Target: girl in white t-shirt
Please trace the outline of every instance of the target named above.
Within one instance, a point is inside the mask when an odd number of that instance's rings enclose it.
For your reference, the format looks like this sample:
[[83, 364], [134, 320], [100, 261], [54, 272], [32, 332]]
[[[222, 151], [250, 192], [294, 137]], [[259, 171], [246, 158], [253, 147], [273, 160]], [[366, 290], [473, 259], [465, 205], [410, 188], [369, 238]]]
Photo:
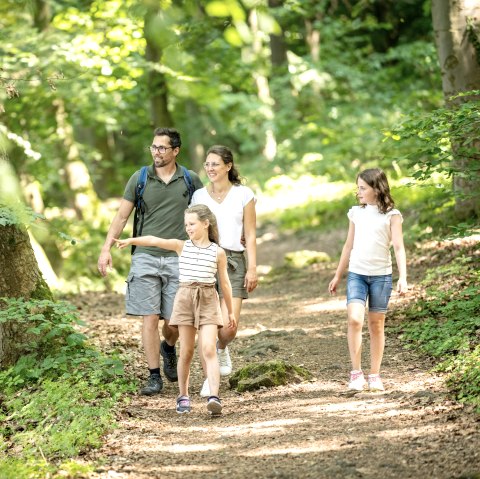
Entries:
[[[227, 345], [236, 337], [242, 303], [257, 286], [256, 260], [256, 223], [255, 196], [251, 189], [241, 184], [241, 180], [233, 160], [233, 155], [230, 149], [221, 145], [215, 145], [208, 149], [204, 167], [210, 183], [206, 187], [196, 190], [192, 198], [191, 205], [200, 204], [206, 204], [216, 216], [220, 238], [220, 246], [226, 251], [228, 263], [228, 273], [232, 287], [234, 310], [238, 325], [234, 328], [223, 328], [218, 331], [218, 338], [217, 351], [221, 376], [228, 376], [232, 371], [232, 364]], [[200, 396], [209, 397], [208, 382], [204, 381]], [[227, 310], [222, 298], [222, 309], [224, 321], [228, 320]]]
[[368, 377], [368, 386], [371, 391], [383, 391], [384, 387], [379, 374], [384, 350], [385, 339], [384, 334], [385, 317], [392, 289], [392, 264], [389, 246], [393, 244], [399, 276], [396, 290], [401, 296], [408, 291], [407, 283], [406, 258], [402, 230], [402, 215], [394, 206], [387, 178], [382, 170], [376, 168], [362, 171], [357, 177], [357, 195], [360, 205], [352, 207], [348, 212], [349, 228], [346, 240], [335, 275], [328, 287], [330, 294], [335, 294], [343, 273], [348, 264], [347, 295], [348, 343], [352, 367], [350, 375], [349, 390], [362, 391], [367, 383], [361, 368], [362, 331], [364, 320], [366, 303], [368, 297], [368, 323], [370, 335], [371, 368]]

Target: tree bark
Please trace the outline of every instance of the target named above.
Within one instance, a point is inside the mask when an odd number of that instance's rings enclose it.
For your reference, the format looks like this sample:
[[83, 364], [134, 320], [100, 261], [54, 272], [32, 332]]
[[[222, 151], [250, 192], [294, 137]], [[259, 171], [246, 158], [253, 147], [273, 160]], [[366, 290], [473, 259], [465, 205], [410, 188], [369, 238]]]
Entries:
[[40, 32], [46, 31], [50, 24], [51, 18], [51, 12], [49, 4], [46, 0], [35, 0], [33, 4], [33, 19], [35, 28]]
[[[480, 33], [480, 5], [478, 1], [464, 0], [453, 1], [445, 0], [432, 0], [432, 16], [436, 43], [442, 77], [442, 86], [447, 105], [454, 110], [460, 103], [480, 99], [467, 95], [454, 99], [450, 97], [459, 93], [475, 90], [480, 90], [480, 45], [478, 41]], [[478, 153], [466, 157], [459, 152], [459, 143], [453, 143], [452, 148], [454, 157], [452, 165], [457, 174], [454, 174], [453, 185], [456, 200], [455, 209], [457, 216], [461, 219], [467, 219], [473, 215], [480, 216], [480, 180], [477, 168], [475, 175], [474, 163], [478, 164], [480, 160], [480, 143], [477, 138], [472, 138], [472, 145]], [[476, 37], [476, 41], [472, 41], [472, 37]], [[463, 173], [469, 173], [466, 177]]]
[[[52, 294], [40, 271], [27, 233], [24, 227], [16, 225], [0, 226], [0, 297], [35, 299], [52, 299]], [[15, 322], [11, 321], [0, 325], [0, 370], [15, 363], [24, 351], [24, 345], [28, 341], [23, 327], [17, 327]]]
[[[272, 33], [268, 36], [270, 37], [270, 41], [271, 61], [273, 69], [279, 71], [283, 70], [283, 75], [288, 75], [288, 70], [287, 49], [283, 31], [283, 28], [279, 35]], [[283, 0], [268, 0], [268, 5], [274, 16], [275, 16], [275, 10], [283, 5]], [[280, 22], [277, 18], [277, 21], [280, 26]]]
[[[165, 75], [159, 71], [151, 68], [148, 73], [148, 87], [151, 109], [151, 116], [153, 127], [170, 127], [174, 126], [173, 120], [168, 109], [168, 90]], [[156, 9], [150, 9], [144, 20], [144, 35], [146, 42], [146, 51], [145, 53], [146, 59], [154, 65], [160, 63], [162, 56], [162, 50], [150, 33], [149, 25], [150, 19], [154, 18], [158, 10]]]
[[71, 205], [74, 209], [78, 218], [84, 220], [91, 220], [95, 218], [98, 208], [98, 197], [93, 187], [89, 172], [84, 162], [81, 160], [79, 151], [75, 142], [73, 130], [72, 126], [69, 122], [68, 116], [63, 99], [59, 97], [54, 100], [55, 114], [57, 126], [57, 134], [58, 138], [61, 142], [61, 147], [62, 151], [66, 152], [67, 161], [65, 167], [65, 172], [66, 180], [72, 194], [71, 201]]

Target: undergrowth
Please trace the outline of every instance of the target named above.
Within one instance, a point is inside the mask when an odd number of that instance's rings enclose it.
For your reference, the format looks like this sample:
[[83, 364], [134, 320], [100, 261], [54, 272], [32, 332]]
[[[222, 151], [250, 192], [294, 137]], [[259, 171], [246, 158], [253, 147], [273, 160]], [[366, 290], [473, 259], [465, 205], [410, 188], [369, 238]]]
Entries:
[[427, 271], [420, 285], [422, 289], [421, 295], [402, 312], [402, 322], [396, 328], [400, 333], [408, 348], [414, 348], [438, 360], [435, 370], [447, 373], [447, 384], [458, 401], [474, 405], [477, 411], [480, 412], [480, 296], [477, 291], [480, 280], [480, 252], [477, 244], [468, 248], [458, 248], [446, 264], [436, 265]]
[[108, 358], [89, 345], [86, 337], [78, 332], [79, 320], [73, 306], [67, 303], [44, 300], [3, 299], [0, 314], [0, 323], [15, 322], [16, 328], [24, 329], [26, 333], [25, 347], [19, 360], [9, 368], [0, 372], [0, 478], [7, 479], [58, 477], [78, 477], [87, 472], [90, 466], [71, 460], [91, 448], [100, 446], [102, 436], [109, 430], [115, 427], [115, 410], [122, 402], [126, 392], [133, 390], [132, 381], [125, 377], [121, 358], [114, 351]]

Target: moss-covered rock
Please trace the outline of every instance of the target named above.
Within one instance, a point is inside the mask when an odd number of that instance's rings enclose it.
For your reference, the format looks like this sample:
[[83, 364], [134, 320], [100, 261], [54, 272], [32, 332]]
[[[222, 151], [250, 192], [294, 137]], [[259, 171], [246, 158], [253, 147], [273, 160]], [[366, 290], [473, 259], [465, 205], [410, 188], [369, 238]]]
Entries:
[[307, 250], [301, 250], [299, 251], [291, 252], [286, 254], [284, 259], [286, 264], [294, 268], [302, 268], [309, 265], [317, 263], [324, 263], [332, 261], [330, 257], [326, 252]]
[[263, 387], [273, 387], [283, 385], [290, 383], [299, 383], [303, 381], [312, 379], [313, 375], [306, 369], [300, 366], [296, 366], [281, 360], [270, 361], [248, 365], [235, 372], [229, 379], [230, 387], [240, 392], [257, 390]]

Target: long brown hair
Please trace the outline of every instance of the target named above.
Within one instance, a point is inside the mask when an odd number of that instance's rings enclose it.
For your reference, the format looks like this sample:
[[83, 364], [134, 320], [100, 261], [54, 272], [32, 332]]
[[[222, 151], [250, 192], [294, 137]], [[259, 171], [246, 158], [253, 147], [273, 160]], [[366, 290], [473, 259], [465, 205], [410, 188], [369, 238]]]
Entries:
[[242, 183], [242, 179], [239, 174], [239, 173], [234, 164], [233, 154], [231, 150], [227, 147], [222, 145], [214, 145], [209, 148], [207, 152], [207, 156], [211, 153], [220, 156], [222, 160], [225, 164], [231, 164], [231, 167], [228, 173], [228, 178], [230, 182], [234, 185], [239, 185]]
[[203, 222], [207, 220], [209, 221], [208, 234], [209, 241], [219, 244], [219, 234], [216, 216], [213, 213], [206, 205], [201, 204], [197, 204], [190, 207], [185, 210], [185, 214], [196, 214], [199, 220]]
[[377, 203], [380, 212], [384, 214], [394, 208], [395, 204], [393, 199], [390, 193], [390, 189], [387, 178], [383, 170], [376, 168], [364, 170], [357, 175], [357, 182], [359, 178], [366, 182], [375, 192]]

